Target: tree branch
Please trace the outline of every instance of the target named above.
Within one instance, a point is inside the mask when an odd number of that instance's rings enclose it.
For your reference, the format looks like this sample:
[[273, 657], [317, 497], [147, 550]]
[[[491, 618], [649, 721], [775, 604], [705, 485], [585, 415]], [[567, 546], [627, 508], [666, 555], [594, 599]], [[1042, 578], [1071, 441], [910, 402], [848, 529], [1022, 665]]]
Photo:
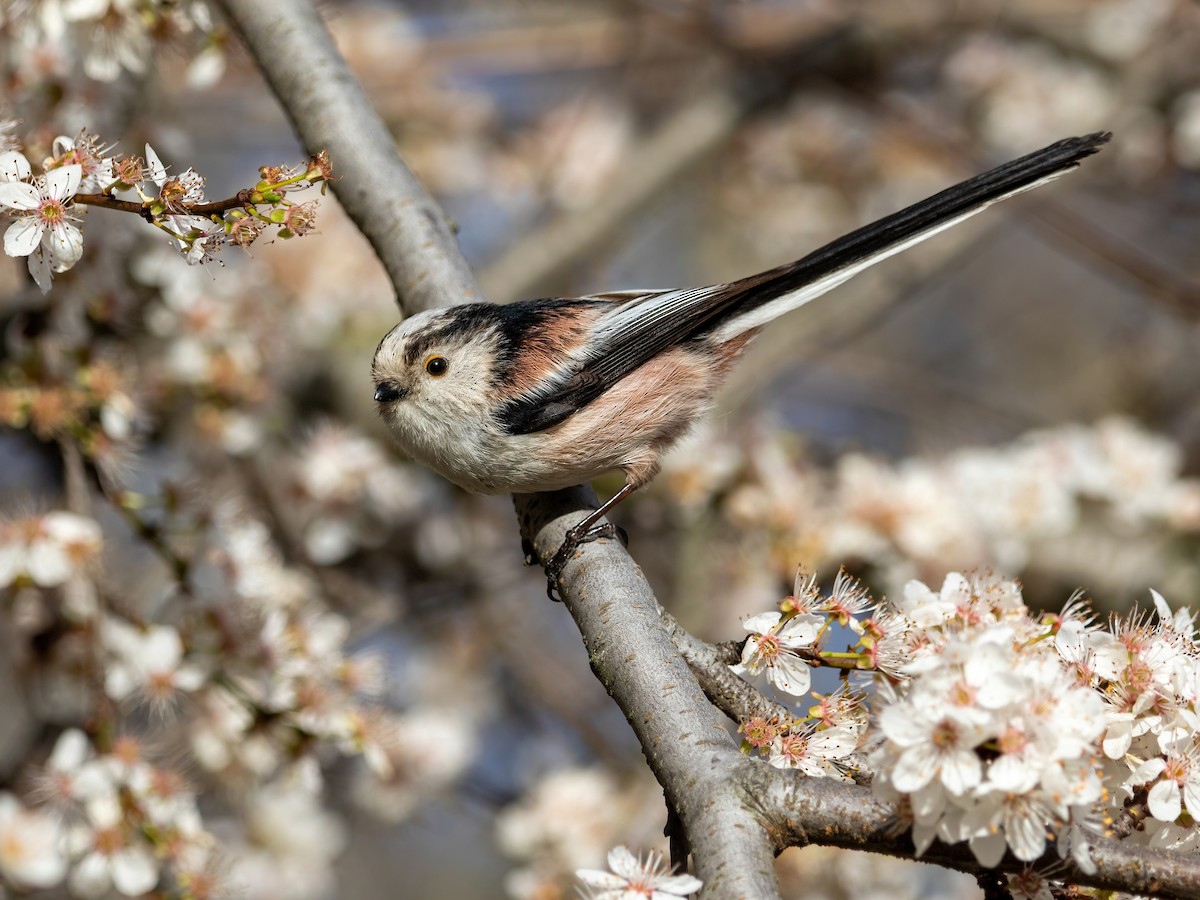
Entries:
[[[876, 798], [869, 788], [805, 777], [796, 772], [759, 765], [742, 772], [749, 795], [755, 798], [777, 848], [815, 844], [865, 850], [911, 859], [916, 853], [907, 829], [892, 806]], [[1032, 865], [1055, 881], [1166, 898], [1200, 898], [1200, 859], [1193, 854], [1167, 852], [1099, 836], [1091, 836], [1092, 859], [1098, 869], [1092, 874], [1082, 872], [1069, 857], [1062, 861], [1053, 849]], [[989, 870], [979, 865], [966, 843], [951, 846], [937, 842], [919, 859], [975, 875]], [[1017, 873], [1030, 865], [1007, 855], [998, 870]]]
[[311, 2], [273, 2], [269, 0], [217, 0], [249, 48], [310, 155], [326, 148], [335, 163], [339, 179], [332, 185], [335, 195], [371, 244], [394, 285], [402, 313], [479, 300], [483, 297], [441, 210], [397, 154], [393, 140], [341, 56]]
[[[182, 204], [170, 214], [189, 215], [204, 217], [221, 214], [230, 210], [250, 207], [256, 205], [252, 198], [253, 190], [245, 189], [227, 199], [200, 204]], [[124, 200], [105, 194], [75, 194], [72, 199], [75, 203], [135, 214], [149, 221], [153, 221], [155, 217], [151, 203]]]
[[[581, 629], [593, 671], [625, 714], [642, 745], [646, 759], [684, 825], [706, 897], [778, 897], [770, 840], [748, 805], [739, 774], [749, 762], [730, 737], [720, 713], [706, 702], [701, 689], [674, 641], [650, 587], [617, 541], [597, 542], [605, 552], [577, 556], [566, 566], [561, 581], [563, 602]], [[522, 534], [544, 559], [560, 546], [568, 529], [593, 500], [589, 489], [577, 489], [516, 498]]]

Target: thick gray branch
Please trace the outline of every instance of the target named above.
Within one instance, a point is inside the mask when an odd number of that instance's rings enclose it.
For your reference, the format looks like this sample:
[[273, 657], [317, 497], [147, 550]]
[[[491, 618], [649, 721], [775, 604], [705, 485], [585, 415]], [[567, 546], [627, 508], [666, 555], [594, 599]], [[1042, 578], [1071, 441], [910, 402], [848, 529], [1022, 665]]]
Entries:
[[483, 299], [481, 293], [440, 208], [397, 154], [394, 141], [340, 54], [311, 2], [264, 0], [217, 0], [250, 50], [308, 152], [330, 151], [336, 178], [332, 188], [345, 210], [371, 243], [397, 291], [397, 300], [403, 313]]
[[[664, 623], [663, 614], [649, 586], [617, 542], [606, 542], [606, 554], [577, 555], [563, 571], [563, 601], [581, 629], [592, 669], [625, 714], [640, 741], [648, 763], [684, 825], [693, 852], [698, 876], [705, 882], [704, 897], [768, 898], [778, 895], [771, 842], [749, 806], [739, 773], [753, 763], [742, 756], [718, 711], [710, 705]], [[579, 519], [578, 510], [591, 505], [591, 490], [576, 489], [516, 499], [522, 533], [545, 559], [561, 544], [568, 528]]]

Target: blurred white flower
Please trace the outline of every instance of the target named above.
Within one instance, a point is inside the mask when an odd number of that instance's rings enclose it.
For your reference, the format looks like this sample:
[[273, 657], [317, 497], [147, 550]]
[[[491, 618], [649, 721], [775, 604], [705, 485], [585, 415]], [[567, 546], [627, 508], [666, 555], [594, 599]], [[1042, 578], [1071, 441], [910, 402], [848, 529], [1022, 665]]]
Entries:
[[58, 884], [66, 874], [67, 862], [60, 849], [61, 835], [56, 819], [23, 807], [15, 797], [6, 792], [0, 792], [0, 873], [18, 887], [29, 888], [47, 888]]
[[1174, 8], [1173, 0], [1105, 0], [1095, 4], [1087, 11], [1083, 29], [1089, 44], [1097, 52], [1113, 60], [1122, 61], [1132, 59], [1147, 49], [1155, 40], [1158, 32], [1166, 23]]
[[74, 574], [80, 571], [100, 550], [102, 534], [98, 524], [92, 520], [64, 511], [53, 511], [42, 516], [23, 519], [0, 526], [0, 588], [12, 584], [18, 577], [25, 576], [41, 587], [55, 587], [63, 584]]
[[1200, 89], [1194, 89], [1181, 95], [1175, 102], [1173, 110], [1174, 127], [1172, 131], [1171, 146], [1175, 157], [1181, 166], [1191, 169], [1200, 169]]
[[104, 896], [113, 888], [128, 897], [139, 897], [154, 888], [159, 879], [159, 868], [151, 846], [140, 837], [126, 820], [119, 799], [113, 795], [94, 798], [86, 804], [87, 821], [73, 826], [68, 834], [67, 844], [77, 861], [72, 868], [68, 881], [72, 893], [81, 898], [96, 898]]
[[10, 149], [0, 152], [0, 183], [9, 183], [23, 181], [31, 177], [31, 167], [25, 155], [19, 151]]
[[136, 694], [160, 709], [173, 701], [179, 692], [193, 692], [206, 682], [206, 672], [200, 665], [184, 662], [184, 648], [179, 632], [171, 626], [155, 625], [140, 629], [118, 618], [109, 617], [102, 624], [103, 642], [111, 656], [105, 670], [105, 691], [112, 700], [121, 701]]
[[307, 900], [329, 896], [333, 883], [332, 863], [346, 842], [345, 830], [340, 820], [322, 805], [319, 797], [295, 781], [281, 781], [266, 786], [245, 797], [246, 846], [237, 850], [233, 874], [247, 895], [264, 900]]
[[103, 15], [93, 18], [87, 30], [88, 46], [84, 58], [84, 71], [90, 78], [108, 82], [116, 80], [123, 69], [134, 74], [143, 74], [152, 49], [138, 0], [108, 0]]

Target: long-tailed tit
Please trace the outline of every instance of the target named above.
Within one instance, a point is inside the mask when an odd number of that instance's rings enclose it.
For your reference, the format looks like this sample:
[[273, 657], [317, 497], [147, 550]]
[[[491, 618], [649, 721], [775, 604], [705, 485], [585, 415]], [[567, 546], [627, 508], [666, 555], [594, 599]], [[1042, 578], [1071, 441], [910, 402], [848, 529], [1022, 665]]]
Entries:
[[657, 475], [663, 455], [710, 405], [723, 378], [753, 336], [771, 320], [814, 299], [871, 266], [975, 215], [994, 203], [1041, 185], [1071, 170], [1110, 139], [1107, 132], [1062, 141], [970, 179], [838, 239], [796, 261], [729, 283], [688, 289], [615, 292], [568, 299], [539, 299], [503, 305], [475, 303], [422, 312], [397, 325], [379, 344], [373, 360], [374, 398], [404, 451], [467, 491], [488, 494], [541, 492], [587, 482], [614, 468], [624, 470], [625, 484], [611, 499], [569, 531], [565, 542], [545, 567], [552, 586], [578, 544], [611, 530], [594, 526], [613, 506]]

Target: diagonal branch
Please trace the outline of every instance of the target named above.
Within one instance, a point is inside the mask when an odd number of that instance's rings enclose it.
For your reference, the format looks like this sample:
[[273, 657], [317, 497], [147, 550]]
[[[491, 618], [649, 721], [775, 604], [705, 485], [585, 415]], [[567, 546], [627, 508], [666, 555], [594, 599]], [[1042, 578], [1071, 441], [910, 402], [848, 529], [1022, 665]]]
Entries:
[[338, 51], [312, 3], [301, 0], [283, 3], [266, 0], [223, 0], [219, 4], [249, 48], [310, 155], [326, 148], [339, 176], [332, 189], [351, 218], [368, 239], [395, 286], [401, 311], [406, 313], [481, 299], [482, 295], [439, 207], [396, 153], [394, 141]]
[[[615, 542], [595, 542], [582, 547], [559, 580], [563, 600], [579, 627], [596, 674], [626, 714], [671, 805], [683, 823], [707, 897], [778, 897], [771, 844], [752, 813], [735, 773], [746, 764], [717, 710], [710, 707], [662, 622], [658, 604], [632, 558]], [[397, 287], [401, 308], [424, 309], [479, 297], [474, 279], [435, 203], [396, 156], [391, 139], [341, 59], [311, 4], [297, 0], [285, 4], [264, 0], [221, 0], [221, 5], [250, 48], [307, 148], [327, 147], [341, 177], [334, 187], [346, 210], [371, 241]], [[522, 495], [514, 498], [523, 535], [548, 559], [567, 531], [596, 502], [590, 490], [574, 489], [542, 495]]]
[[[765, 830], [752, 812], [738, 775], [748, 763], [730, 737], [722, 715], [708, 703], [675, 642], [649, 585], [615, 541], [603, 543], [609, 553], [575, 557], [568, 565], [561, 580], [563, 601], [580, 628], [594, 673], [624, 712], [669, 803], [682, 820], [707, 897], [778, 897], [773, 867], [773, 851]], [[577, 520], [576, 510], [590, 502], [590, 490], [575, 489], [517, 499], [522, 534], [545, 559], [560, 545], [569, 527]]]

